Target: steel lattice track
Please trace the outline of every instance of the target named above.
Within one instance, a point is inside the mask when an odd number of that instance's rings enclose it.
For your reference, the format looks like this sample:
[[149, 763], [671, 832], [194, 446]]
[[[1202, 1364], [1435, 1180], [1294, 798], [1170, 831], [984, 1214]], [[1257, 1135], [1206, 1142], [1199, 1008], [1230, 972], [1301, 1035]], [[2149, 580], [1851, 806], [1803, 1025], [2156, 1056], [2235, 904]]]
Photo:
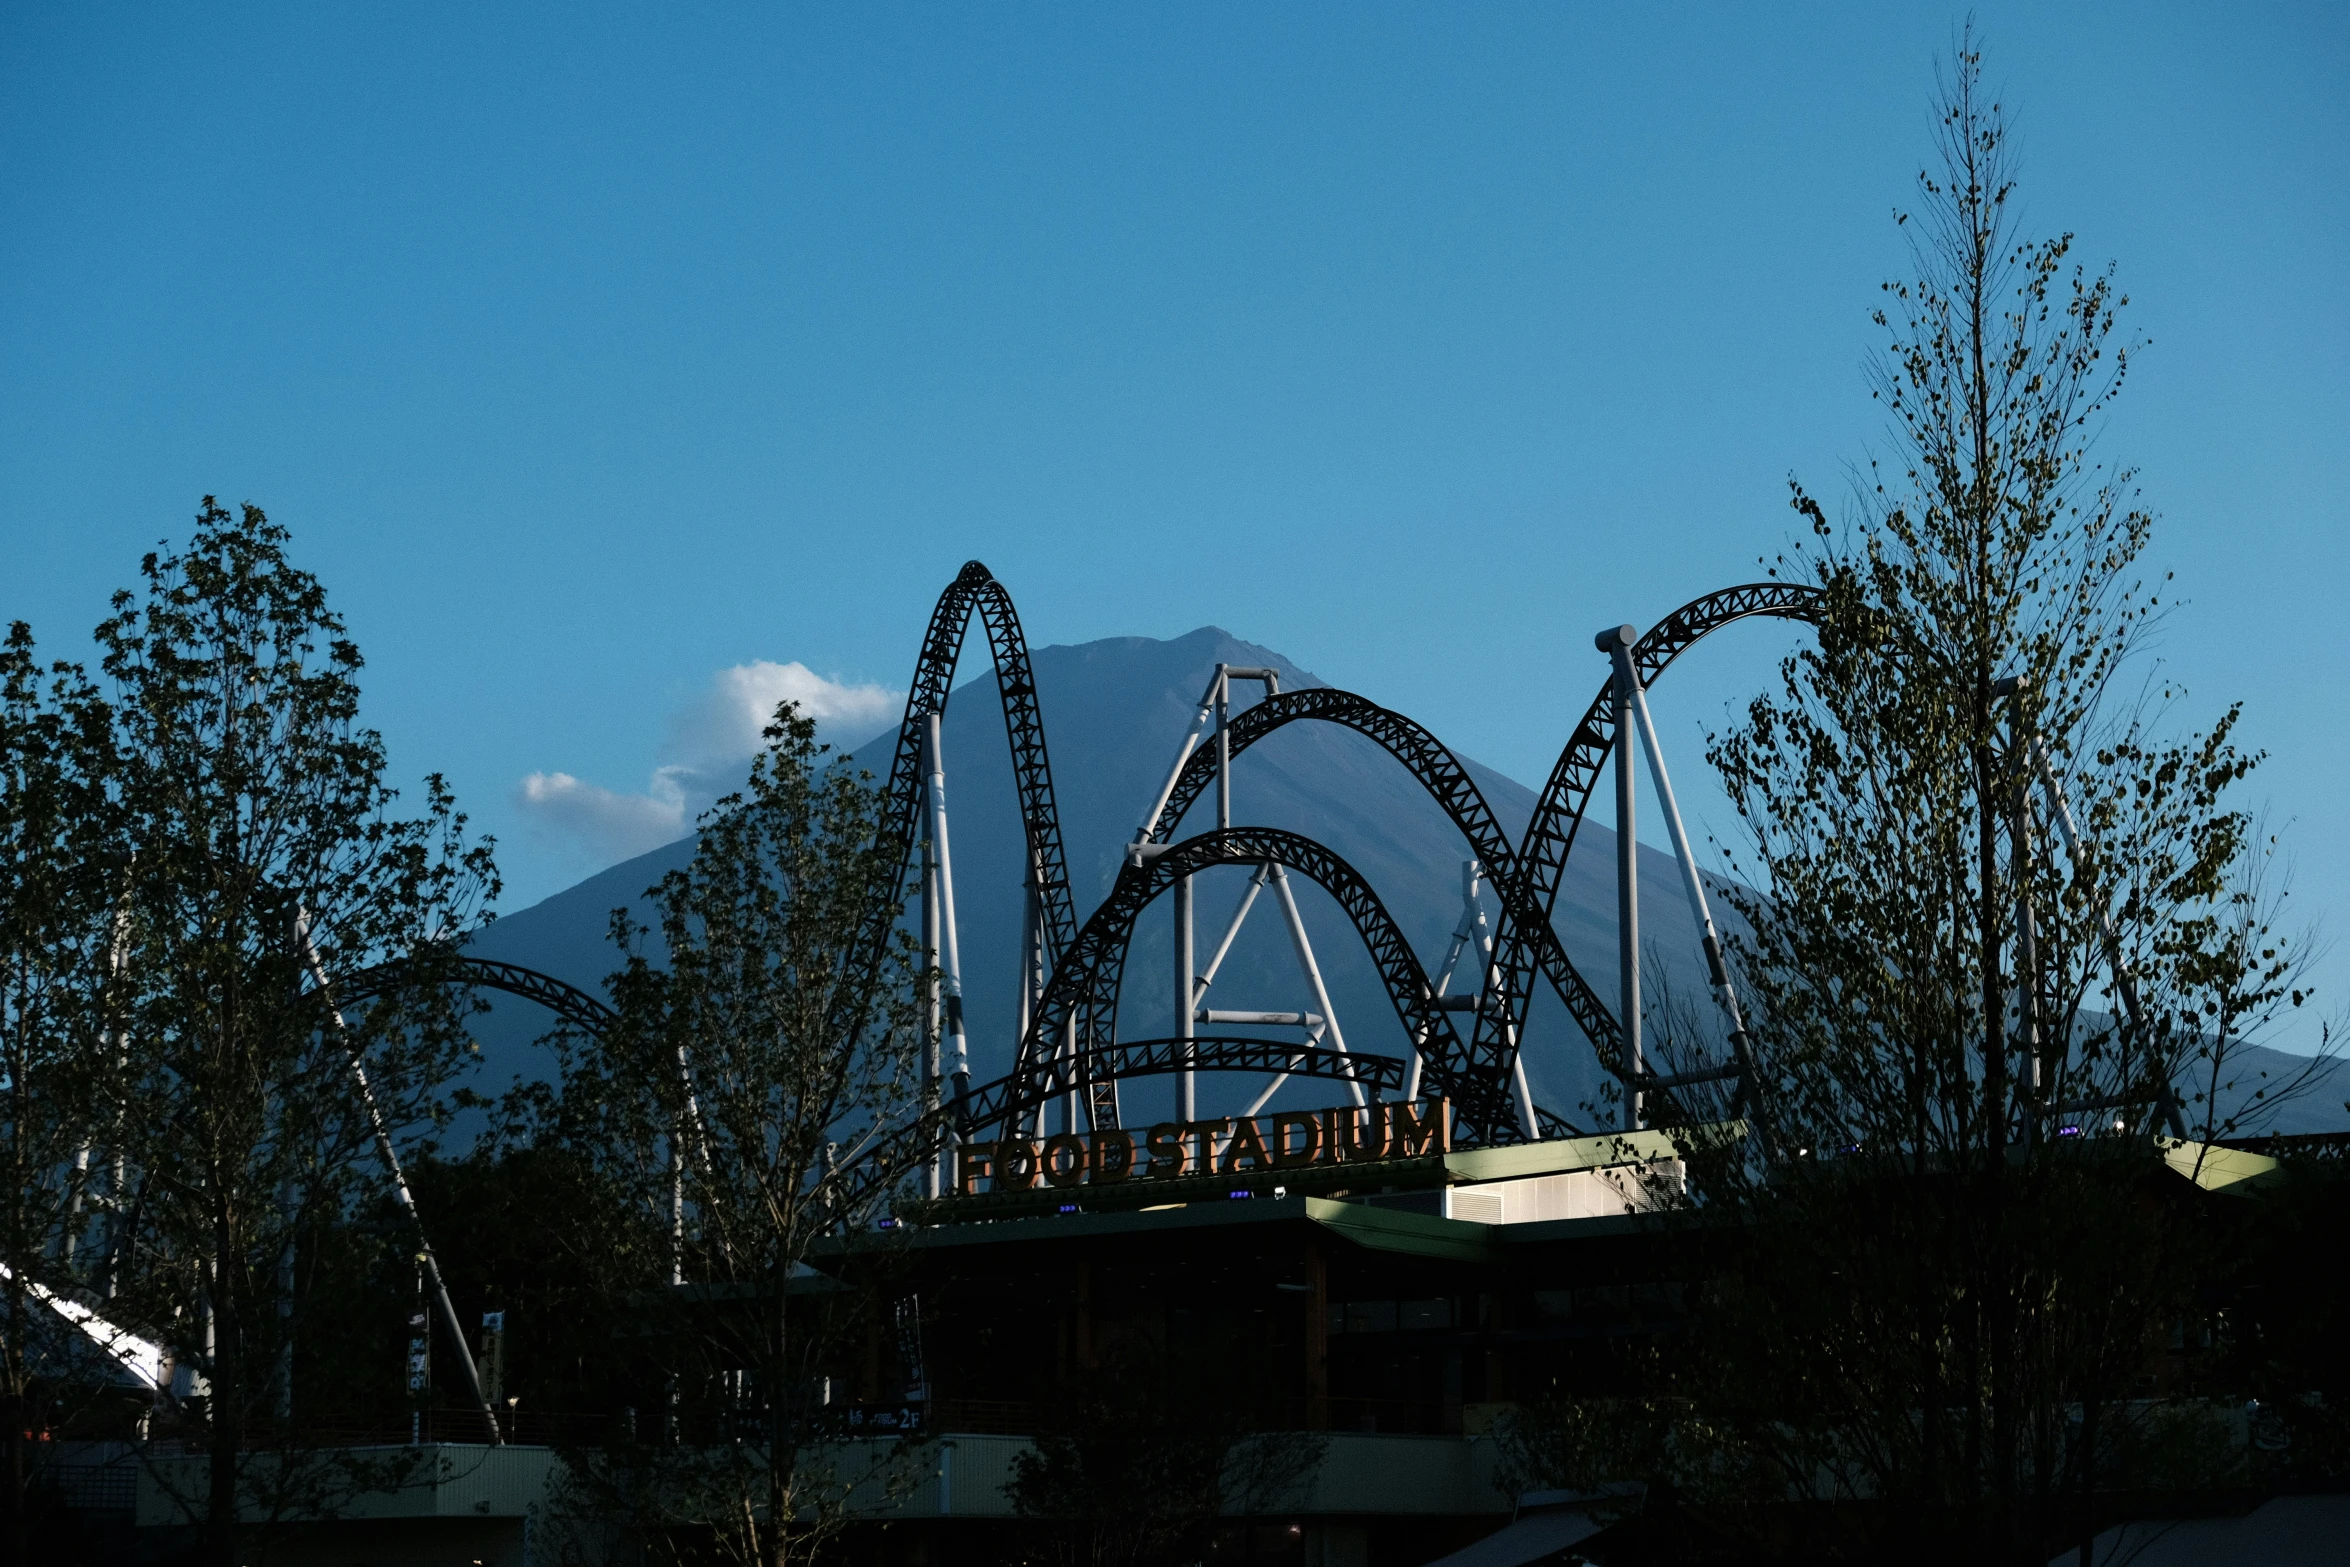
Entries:
[[1107, 1073], [1095, 1064], [1108, 1061], [1114, 1048], [1117, 1007], [1133, 926], [1143, 909], [1182, 878], [1217, 866], [1277, 863], [1309, 877], [1331, 894], [1360, 934], [1409, 1038], [1419, 1042], [1436, 1087], [1453, 1097], [1457, 1113], [1473, 1105], [1480, 1118], [1490, 1116], [1491, 1081], [1461, 1070], [1462, 1046], [1449, 1014], [1439, 1009], [1424, 969], [1375, 892], [1344, 859], [1312, 838], [1271, 828], [1235, 828], [1197, 836], [1167, 847], [1139, 864], [1130, 859], [1053, 976], [1015, 1065], [1014, 1078], [1061, 1070], [1053, 1062], [1075, 1060], [1080, 1078], [1088, 1084]]
[[[1402, 1087], [1402, 1065], [1391, 1058], [1246, 1037], [1117, 1041], [1117, 1002], [1136, 917], [1179, 878], [1217, 866], [1278, 863], [1323, 885], [1357, 928], [1433, 1087], [1453, 1099], [1459, 1133], [1471, 1143], [1519, 1140], [1511, 1087], [1520, 1039], [1537, 974], [1555, 988], [1607, 1071], [1622, 1075], [1618, 1019], [1567, 959], [1551, 921], [1568, 857], [1616, 735], [1607, 681], [1560, 753], [1524, 835], [1513, 845], [1458, 758], [1416, 721], [1349, 692], [1316, 687], [1279, 694], [1235, 714], [1226, 732], [1232, 756], [1288, 724], [1308, 720], [1345, 726], [1379, 744], [1423, 786], [1481, 862], [1503, 908], [1494, 933], [1492, 1001], [1479, 1008], [1468, 1040], [1437, 1005], [1426, 972], [1372, 888], [1340, 855], [1305, 835], [1245, 826], [1169, 842], [1185, 811], [1216, 781], [1216, 748], [1203, 745], [1181, 770], [1145, 861], [1130, 861], [1082, 929], [1074, 912], [1040, 708], [1025, 641], [1010, 596], [979, 561], [968, 562], [936, 603], [918, 661], [885, 790], [877, 846], [901, 871], [860, 935], [850, 970], [875, 969], [903, 911], [921, 808], [923, 721], [944, 711], [971, 613], [981, 615], [995, 660], [1025, 837], [1036, 878], [1048, 984], [1010, 1074], [876, 1142], [870, 1154], [878, 1180], [914, 1167], [943, 1139], [993, 1124], [1010, 1133], [1020, 1117], [1073, 1090], [1084, 1093], [1096, 1128], [1118, 1124], [1117, 1081], [1183, 1070], [1276, 1072], [1350, 1082], [1376, 1093]], [[1631, 658], [1644, 687], [1704, 636], [1744, 619], [1766, 617], [1818, 624], [1824, 605], [1818, 590], [1790, 584], [1757, 582], [1712, 593], [1676, 609], [1638, 641]], [[601, 1035], [614, 1014], [594, 996], [520, 965], [456, 957], [446, 979], [534, 999], [583, 1032]], [[386, 994], [406, 978], [406, 966], [393, 962], [350, 977], [341, 992], [353, 1000]], [[1574, 1130], [1551, 1112], [1536, 1110], [1544, 1136]]]
[[[1552, 968], [1550, 953], [1557, 945], [1551, 919], [1571, 847], [1583, 821], [1593, 787], [1616, 742], [1610, 682], [1605, 680], [1558, 758], [1520, 843], [1516, 866], [1519, 907], [1527, 912], [1497, 931], [1493, 964], [1504, 1003], [1477, 1014], [1472, 1052], [1479, 1061], [1495, 1060], [1512, 1070], [1532, 992], [1534, 967]], [[1782, 583], [1758, 583], [1722, 590], [1682, 605], [1639, 639], [1630, 657], [1644, 689], [1685, 650], [1713, 632], [1751, 617], [1781, 618], [1817, 625], [1825, 604], [1817, 589]], [[1621, 1077], [1621, 1028], [1615, 1016], [1578, 980], [1581, 998], [1561, 992], [1605, 1069]], [[1529, 930], [1549, 936], [1547, 946], [1530, 955]]]
[[[549, 975], [519, 965], [459, 955], [445, 955], [435, 960], [437, 981], [503, 992], [537, 1002], [568, 1024], [599, 1038], [616, 1017], [611, 1008], [591, 995]], [[410, 981], [415, 966], [396, 960], [354, 973], [336, 985], [336, 995], [345, 1002], [375, 999], [395, 992]]]
[[[1513, 928], [1531, 932], [1532, 958], [1593, 1041], [1615, 1038], [1614, 1017], [1567, 958], [1547, 916], [1526, 897], [1517, 870], [1517, 852], [1460, 760], [1418, 722], [1358, 695], [1334, 688], [1307, 688], [1270, 697], [1235, 716], [1228, 728], [1228, 749], [1234, 757], [1287, 724], [1309, 719], [1348, 727], [1376, 742], [1407, 769], [1448, 817], [1482, 865], [1502, 904], [1500, 931]], [[1185, 764], [1153, 840], [1167, 842], [1187, 809], [1214, 781], [1219, 762], [1214, 748], [1203, 747]], [[1480, 1032], [1451, 1066], [1454, 1073], [1505, 1082], [1512, 1078], [1515, 1054]], [[1546, 1135], [1565, 1135], [1574, 1129], [1552, 1116]], [[1470, 1131], [1490, 1139], [1494, 1130], [1472, 1120]]]

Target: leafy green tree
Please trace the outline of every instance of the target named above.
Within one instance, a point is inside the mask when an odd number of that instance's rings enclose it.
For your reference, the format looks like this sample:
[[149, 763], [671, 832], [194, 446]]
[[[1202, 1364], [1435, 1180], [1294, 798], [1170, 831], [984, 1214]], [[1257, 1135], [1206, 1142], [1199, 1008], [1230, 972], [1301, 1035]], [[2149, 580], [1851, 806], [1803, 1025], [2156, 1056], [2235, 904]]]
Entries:
[[[305, 1304], [299, 1263], [306, 1229], [337, 1218], [383, 1181], [380, 1140], [429, 1130], [468, 1051], [463, 993], [445, 986], [447, 955], [498, 887], [488, 842], [471, 840], [443, 781], [428, 777], [420, 816], [397, 816], [381, 736], [359, 722], [359, 655], [315, 578], [287, 558], [288, 533], [249, 504], [234, 516], [207, 497], [185, 549], [145, 558], [142, 591], [120, 593], [98, 634], [115, 717], [114, 791], [130, 856], [122, 940], [123, 1025], [131, 1044], [118, 1110], [133, 1181], [121, 1296], [203, 1380], [183, 1414], [209, 1455], [205, 1495], [186, 1499], [205, 1522], [208, 1560], [239, 1561], [239, 1505], [265, 1518], [314, 1507], [371, 1478], [302, 1443], [292, 1399]], [[353, 975], [396, 959], [404, 966], [366, 1010], [338, 1019], [332, 993]]]
[[578, 1456], [574, 1503], [591, 1511], [639, 1520], [653, 1543], [680, 1552], [705, 1539], [726, 1559], [775, 1566], [805, 1558], [845, 1524], [850, 1493], [892, 1485], [894, 1445], [842, 1444], [828, 1404], [843, 1336], [869, 1322], [880, 1247], [874, 1229], [901, 1181], [917, 1081], [923, 975], [902, 935], [876, 946], [872, 934], [897, 906], [903, 867], [876, 832], [883, 802], [873, 780], [815, 742], [813, 724], [784, 705], [744, 788], [704, 817], [694, 860], [653, 889], [657, 931], [615, 914], [614, 935], [628, 961], [609, 983], [619, 1018], [593, 1050], [574, 1053], [547, 1136], [591, 1154], [647, 1224], [671, 1235], [668, 1280], [639, 1331], [662, 1334], [674, 1376], [664, 1417], [640, 1421], [635, 1440]]

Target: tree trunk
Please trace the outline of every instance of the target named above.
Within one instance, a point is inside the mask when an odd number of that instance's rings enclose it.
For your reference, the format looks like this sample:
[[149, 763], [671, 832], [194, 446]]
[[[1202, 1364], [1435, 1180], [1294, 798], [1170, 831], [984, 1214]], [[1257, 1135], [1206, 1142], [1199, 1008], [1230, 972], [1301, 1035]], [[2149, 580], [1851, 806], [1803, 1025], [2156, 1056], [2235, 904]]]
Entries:
[[208, 1514], [204, 1554], [213, 1567], [239, 1567], [238, 1471], [243, 1443], [243, 1374], [241, 1330], [234, 1279], [234, 1226], [224, 1192], [214, 1198], [215, 1241], [210, 1292], [214, 1334], [208, 1402], [209, 1428]]
[[768, 1406], [768, 1546], [763, 1554], [769, 1567], [786, 1567], [793, 1467], [797, 1458], [788, 1384], [789, 1321], [788, 1323], [788, 1268], [776, 1272], [770, 1354], [763, 1393]]

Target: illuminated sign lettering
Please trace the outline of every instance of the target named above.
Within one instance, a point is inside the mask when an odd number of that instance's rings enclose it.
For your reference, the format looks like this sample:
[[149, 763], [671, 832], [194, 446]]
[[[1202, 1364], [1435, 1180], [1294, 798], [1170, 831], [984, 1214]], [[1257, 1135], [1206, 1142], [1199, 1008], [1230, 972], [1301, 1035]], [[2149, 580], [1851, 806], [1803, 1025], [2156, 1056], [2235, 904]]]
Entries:
[[1418, 1105], [1402, 1103], [1155, 1125], [1145, 1133], [1111, 1128], [1086, 1135], [1065, 1133], [1041, 1140], [1021, 1138], [963, 1143], [957, 1153], [959, 1195], [1116, 1183], [1187, 1176], [1235, 1176], [1450, 1153], [1450, 1102], [1441, 1098]]

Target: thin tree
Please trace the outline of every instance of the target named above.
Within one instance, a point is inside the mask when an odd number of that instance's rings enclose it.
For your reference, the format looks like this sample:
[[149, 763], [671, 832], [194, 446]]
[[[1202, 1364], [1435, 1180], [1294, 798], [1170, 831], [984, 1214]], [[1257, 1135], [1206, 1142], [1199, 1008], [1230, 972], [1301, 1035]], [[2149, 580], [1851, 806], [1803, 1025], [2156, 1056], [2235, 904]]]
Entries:
[[726, 1559], [772, 1567], [805, 1559], [848, 1522], [851, 1493], [885, 1494], [898, 1480], [896, 1443], [849, 1443], [831, 1405], [845, 1333], [864, 1333], [874, 1313], [875, 1226], [912, 1165], [923, 976], [903, 935], [874, 946], [875, 923], [893, 920], [904, 867], [876, 839], [882, 799], [872, 779], [814, 741], [814, 723], [780, 707], [745, 787], [704, 817], [693, 861], [652, 889], [658, 927], [647, 931], [616, 912], [613, 934], [629, 958], [609, 983], [619, 1018], [596, 1049], [568, 1067], [560, 1122], [672, 1237], [671, 1275], [647, 1330], [661, 1334], [671, 1376], [660, 1417], [575, 1465], [575, 1504], [638, 1522], [650, 1544], [680, 1552], [705, 1539]]
[[1843, 526], [1799, 483], [1792, 502], [1811, 527], [1773, 569], [1823, 590], [1820, 636], [1710, 749], [1749, 836], [1731, 856], [1739, 974], [1761, 1070], [1749, 1096], [1776, 1156], [1688, 1139], [1714, 1277], [1679, 1383], [1642, 1408], [1654, 1457], [1685, 1494], [1728, 1502], [1820, 1498], [1871, 1547], [1975, 1561], [2045, 1561], [2051, 1542], [2093, 1525], [2092, 1490], [2123, 1442], [2110, 1421], [2149, 1370], [2149, 1345], [2187, 1302], [2201, 1235], [2189, 1185], [2163, 1173], [2165, 1147], [2192, 1172], [2209, 1140], [2226, 1132], [2235, 1051], [2302, 999], [2301, 954], [2259, 886], [2267, 849], [2231, 793], [2256, 763], [2233, 744], [2234, 708], [2203, 730], [2174, 728], [2180, 693], [2136, 673], [2162, 606], [2141, 567], [2153, 525], [2128, 470], [2104, 466], [2095, 446], [2133, 357], [2112, 272], [2072, 264], [2070, 236], [2031, 240], [2017, 228], [2013, 139], [1969, 31], [1955, 49], [1936, 96], [1936, 155], [1900, 223], [1915, 267], [1873, 317], [1888, 337], [1868, 376], [1888, 419], [1889, 455], [1862, 470]]
[[1809, 1406], [1789, 1478], [1847, 1496], [1909, 1500], [1951, 1517], [1974, 1559], [2043, 1560], [2063, 1499], [2095, 1483], [2099, 1417], [2145, 1368], [2147, 1336], [2180, 1305], [2188, 1231], [2143, 1191], [2150, 1132], [2221, 1134], [2227, 1054], [2292, 1004], [2298, 955], [2245, 879], [2261, 849], [2230, 791], [2257, 761], [2234, 747], [2235, 708], [2202, 731], [2169, 730], [2175, 691], [2124, 686], [2161, 602], [2139, 574], [2153, 524], [2128, 470], [2105, 467], [2094, 448], [2136, 347], [2119, 332], [2114, 274], [2070, 263], [2070, 236], [2030, 240], [2016, 227], [2014, 142], [1969, 33], [1958, 45], [1936, 100], [1936, 157], [1902, 223], [1916, 269], [1873, 318], [1889, 337], [1869, 372], [1895, 455], [1866, 469], [1844, 529], [1798, 484], [1792, 500], [1813, 530], [1777, 567], [1823, 588], [1830, 609], [1816, 648], [1788, 658], [1780, 686], [1711, 750], [1752, 837], [1735, 865], [1752, 893], [1734, 892], [1775, 1134], [1796, 1156], [1758, 1182], [1742, 1160], [1720, 1165], [1713, 1200], [1747, 1207], [1776, 1282], [1803, 1270], [1819, 1315], [1789, 1314], [1750, 1339], [1769, 1386]]
[[[305, 1446], [294, 1406], [303, 1320], [298, 1255], [306, 1230], [383, 1187], [379, 1138], [429, 1130], [467, 1053], [463, 1003], [438, 966], [498, 887], [487, 841], [472, 841], [443, 781], [428, 777], [420, 816], [397, 816], [382, 738], [359, 721], [359, 656], [316, 579], [287, 558], [288, 533], [249, 504], [234, 516], [207, 496], [185, 549], [145, 557], [141, 592], [120, 592], [98, 634], [116, 716], [116, 789], [131, 859], [121, 950], [130, 1069], [120, 1103], [138, 1223], [124, 1234], [123, 1296], [201, 1379], [201, 1393], [175, 1416], [209, 1456], [202, 1495], [184, 1499], [204, 1522], [207, 1560], [240, 1560], [240, 1512], [265, 1520], [315, 1509], [384, 1479]], [[332, 994], [342, 977], [397, 959], [410, 977], [364, 1011], [339, 1019]]]

